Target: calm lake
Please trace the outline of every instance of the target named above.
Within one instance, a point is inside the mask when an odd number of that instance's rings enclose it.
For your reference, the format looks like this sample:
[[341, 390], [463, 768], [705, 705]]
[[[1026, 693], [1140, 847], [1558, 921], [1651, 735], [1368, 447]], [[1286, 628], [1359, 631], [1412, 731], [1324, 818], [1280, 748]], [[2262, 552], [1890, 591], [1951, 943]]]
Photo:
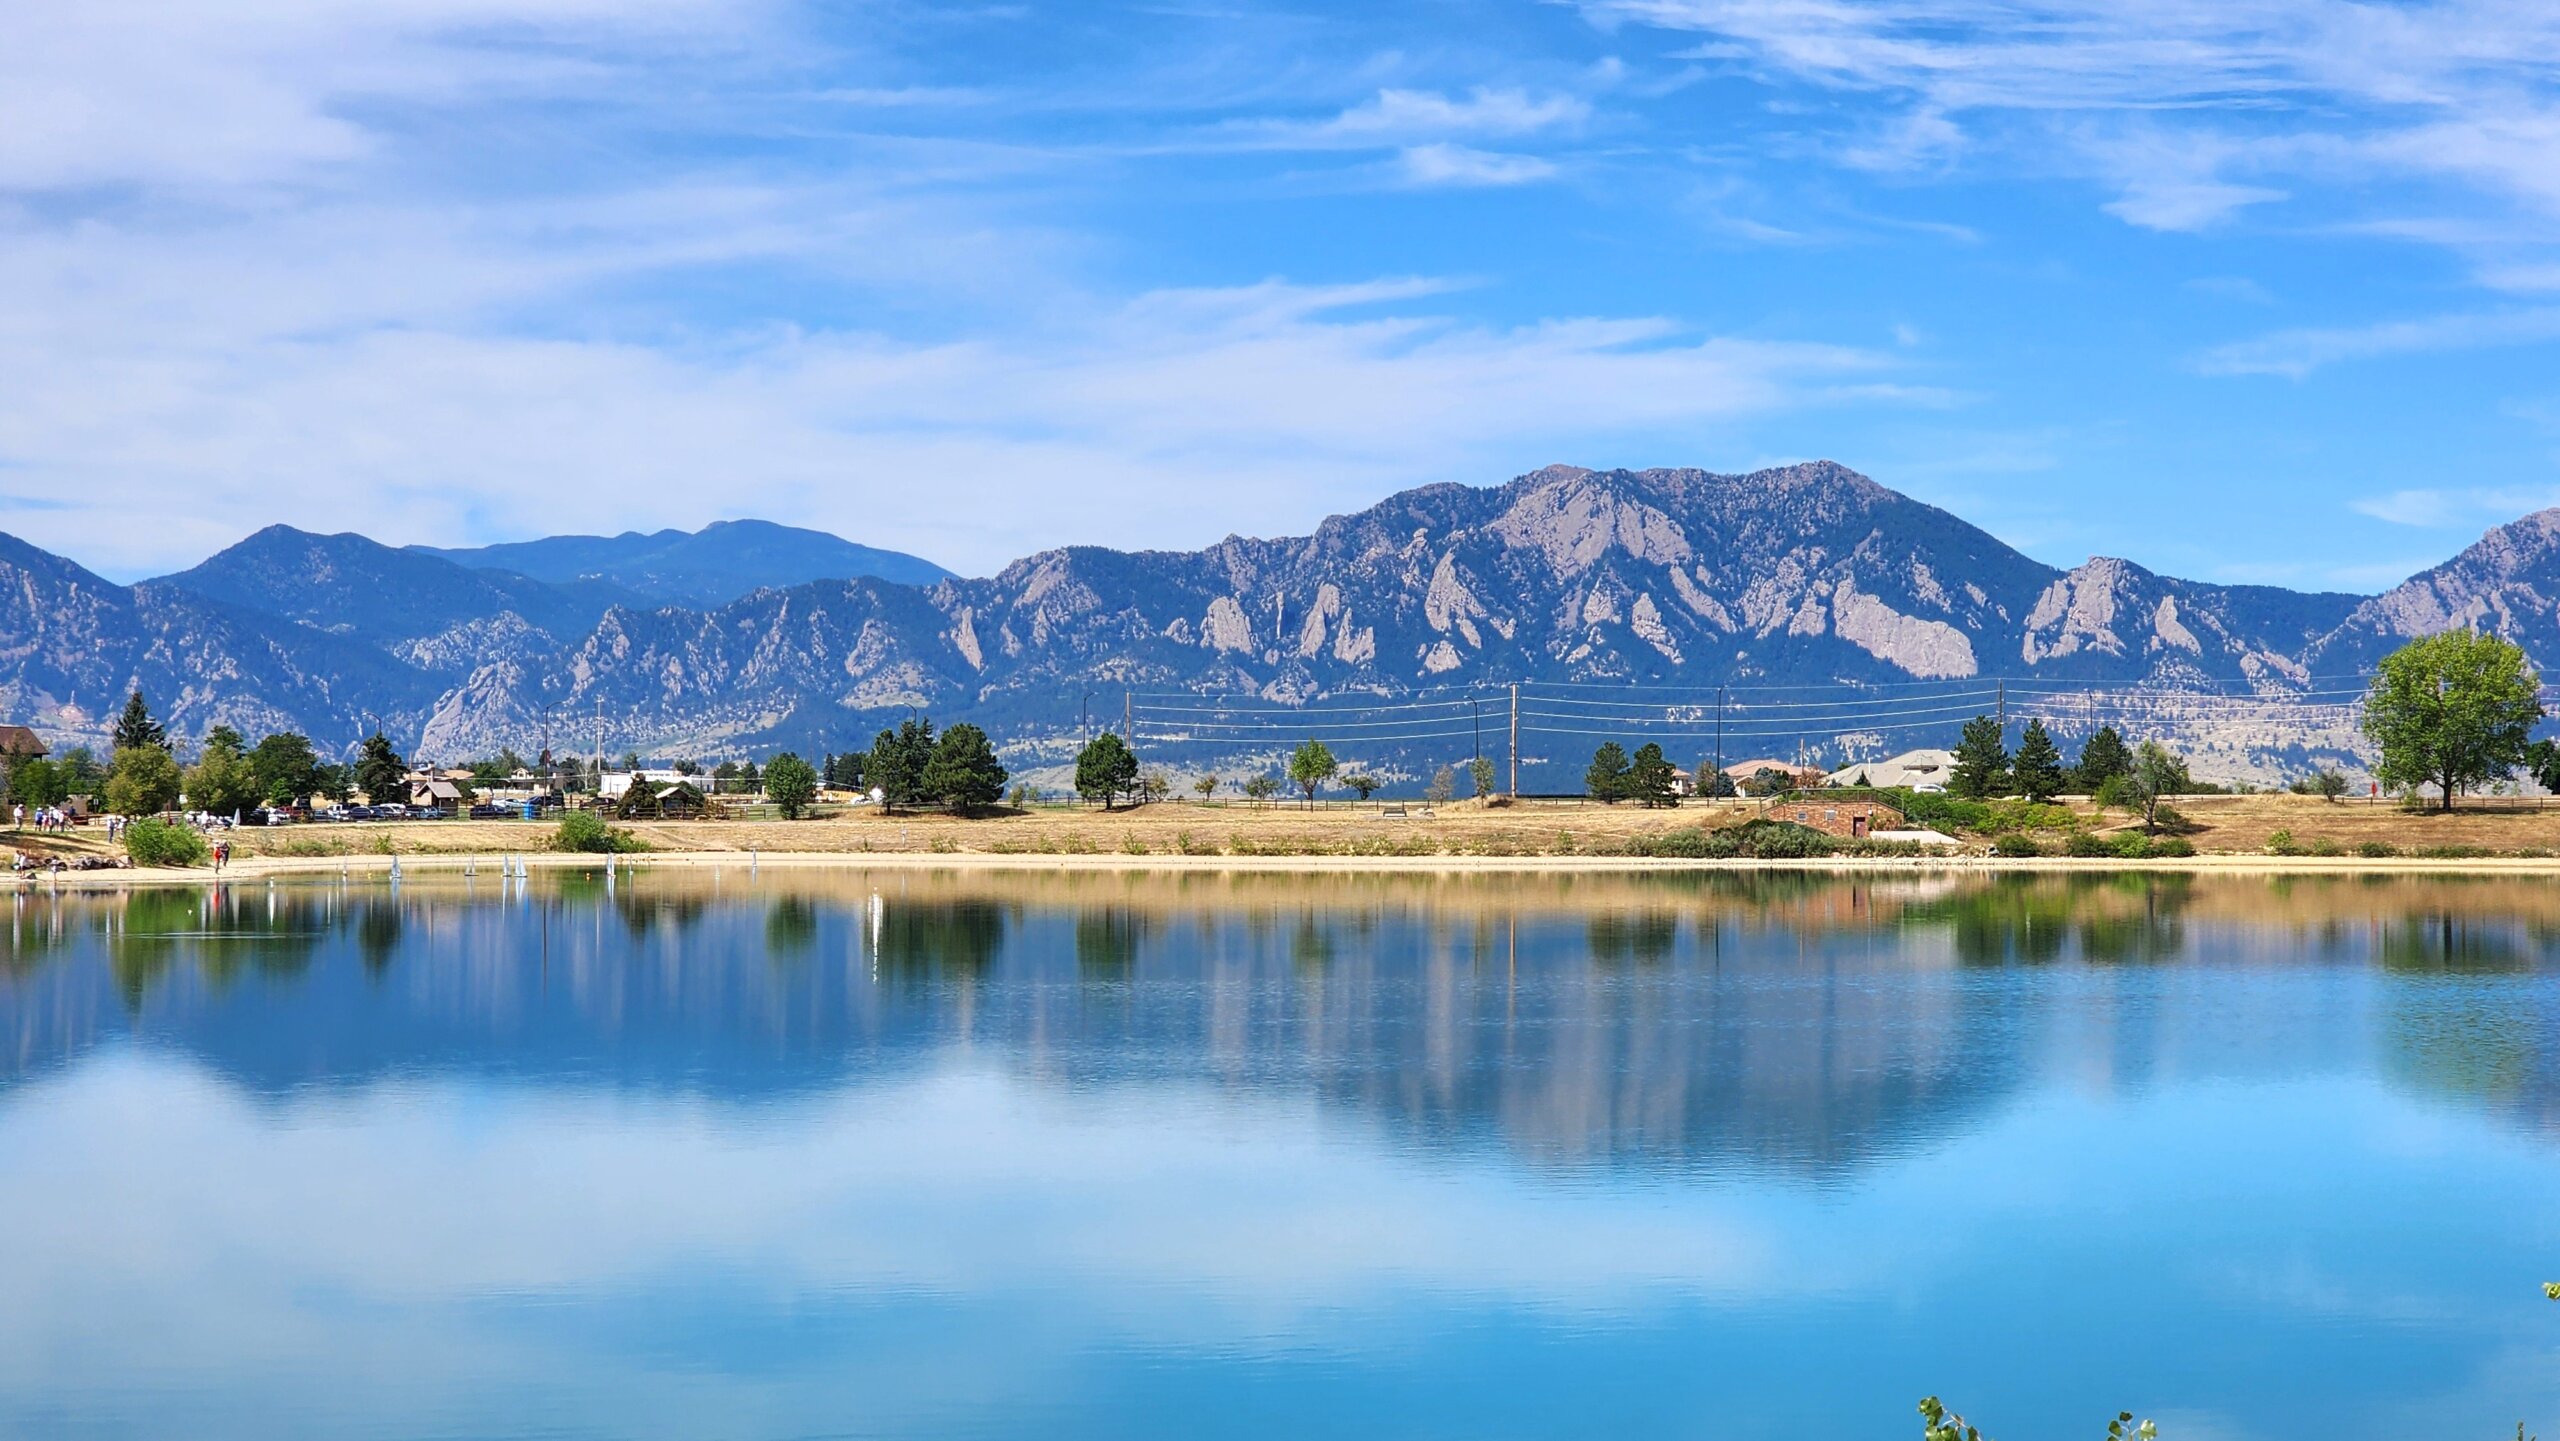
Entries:
[[2560, 1428], [2560, 1206], [2560, 883], [2523, 880], [2092, 877], [1014, 875], [742, 868], [624, 875], [428, 875], [0, 902], [0, 1436], [38, 1438], [710, 1438], [1917, 1437], [1916, 1399], [1938, 1392], [2003, 1441], [2096, 1436], [2119, 1407], [2157, 1417], [2168, 1440], [2505, 1437]]

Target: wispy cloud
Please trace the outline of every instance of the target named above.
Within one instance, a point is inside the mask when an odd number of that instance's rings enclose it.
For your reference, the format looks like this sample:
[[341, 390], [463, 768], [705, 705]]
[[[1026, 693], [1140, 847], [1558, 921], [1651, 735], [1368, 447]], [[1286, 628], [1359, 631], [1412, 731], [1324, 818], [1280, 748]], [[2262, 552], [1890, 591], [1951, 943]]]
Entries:
[[1556, 164], [1535, 156], [1492, 152], [1450, 144], [1433, 144], [1407, 148], [1400, 155], [1400, 173], [1410, 183], [1421, 186], [1506, 186], [1543, 181], [1557, 175]]
[[1606, 455], [1634, 434], [1686, 433], [1854, 394], [1871, 403], [1929, 403], [1926, 392], [1894, 393], [1895, 363], [1860, 348], [1701, 336], [1663, 317], [1589, 317], [1490, 327], [1432, 307], [1451, 280], [1159, 290], [1121, 301], [1037, 283], [1038, 309], [912, 336], [877, 328], [784, 326], [548, 334], [512, 321], [528, 308], [740, 253], [824, 275], [846, 244], [868, 269], [855, 283], [898, 287], [976, 244], [984, 255], [960, 272], [1024, 273], [1017, 241], [977, 239], [968, 212], [897, 199], [699, 188], [690, 202], [582, 205], [580, 246], [549, 245], [549, 205], [513, 216], [487, 207], [466, 223], [404, 211], [360, 211], [167, 235], [102, 227], [0, 245], [0, 452], [72, 506], [11, 522], [34, 539], [127, 574], [183, 563], [274, 516], [416, 541], [556, 530], [565, 497], [596, 497], [616, 525], [700, 524], [705, 506], [829, 526], [980, 569], [1061, 540], [1192, 545], [1239, 528], [1283, 532], [1407, 484], [1507, 476], [1521, 455]]
[[1892, 0], [1879, 4], [1761, 3], [1757, 0], [1581, 0], [1594, 19], [1712, 35], [1685, 58], [1750, 69], [1779, 80], [1870, 97], [1852, 130], [1834, 136], [1835, 155], [1847, 164], [1936, 167], [1966, 156], [2030, 171], [2080, 173], [2118, 190], [2108, 209], [2129, 223], [2159, 229], [2194, 230], [2309, 188], [2344, 200], [2381, 170], [2425, 176], [2549, 219], [2560, 208], [2560, 9], [2523, 0], [2444, 0], [2387, 7], [2320, 0], [2185, 0], [2131, 5], [2085, 0]]
[[2530, 343], [2560, 338], [2560, 307], [2468, 313], [2394, 321], [2354, 327], [2291, 329], [2217, 347], [2197, 357], [2194, 368], [2207, 376], [2276, 375], [2299, 379], [2326, 365], [2405, 354]]
[[2560, 504], [2560, 485], [2534, 487], [2414, 488], [2353, 500], [2349, 507], [2356, 512], [2393, 524], [2420, 528], [2453, 529], [2500, 523]]
[[164, 5], [145, 0], [35, 1], [0, 13], [0, 186], [63, 188], [133, 183], [229, 186], [278, 182], [378, 155], [385, 135], [351, 112], [404, 104], [444, 104], [509, 95], [628, 104], [647, 91], [623, 87], [630, 64], [681, 57], [692, 66], [740, 55], [776, 16], [763, 0], [252, 0], [217, 6]]
[[1460, 96], [1392, 88], [1327, 120], [1300, 126], [1276, 125], [1272, 132], [1300, 143], [1392, 144], [1421, 137], [1518, 137], [1581, 124], [1591, 116], [1589, 102], [1572, 95], [1534, 95], [1519, 89], [1479, 88]]

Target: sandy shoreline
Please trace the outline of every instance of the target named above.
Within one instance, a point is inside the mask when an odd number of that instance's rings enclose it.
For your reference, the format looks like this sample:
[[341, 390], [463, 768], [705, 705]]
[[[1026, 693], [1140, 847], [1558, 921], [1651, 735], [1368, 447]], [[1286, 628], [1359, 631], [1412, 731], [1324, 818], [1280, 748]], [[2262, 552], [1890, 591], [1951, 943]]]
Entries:
[[2226, 875], [2560, 875], [2560, 858], [2451, 859], [2212, 855], [2175, 859], [1940, 857], [1836, 857], [1801, 860], [1697, 860], [1596, 856], [1288, 856], [1081, 854], [1041, 855], [933, 852], [773, 852], [721, 850], [605, 855], [546, 851], [321, 857], [241, 857], [217, 873], [208, 867], [67, 871], [57, 877], [32, 872], [18, 882], [20, 891], [99, 890], [228, 884], [337, 875], [383, 877], [397, 868], [402, 877], [497, 877], [514, 860], [535, 871], [597, 871], [609, 860], [623, 872], [754, 868], [1052, 873], [1071, 872], [1156, 872], [1320, 874], [1808, 873], [1854, 875], [2034, 873], [2196, 873]]

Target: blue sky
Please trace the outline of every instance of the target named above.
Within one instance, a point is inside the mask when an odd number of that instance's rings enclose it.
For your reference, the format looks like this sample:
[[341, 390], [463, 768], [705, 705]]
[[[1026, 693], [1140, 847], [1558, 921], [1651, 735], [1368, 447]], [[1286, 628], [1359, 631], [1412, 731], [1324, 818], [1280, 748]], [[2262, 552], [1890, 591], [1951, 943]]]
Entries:
[[1736, 470], [1822, 455], [1954, 511], [2056, 565], [2104, 552], [2198, 578], [2376, 590], [2560, 492], [2560, 6], [2045, 0], [1491, 0], [813, 5], [777, 0], [37, 0], [0, 14], [0, 526], [122, 578], [184, 565], [270, 521], [447, 544], [757, 516], [824, 527], [981, 573], [1047, 544], [1197, 547], [1229, 533], [1288, 534], [1416, 483], [1493, 483], [1548, 462]]

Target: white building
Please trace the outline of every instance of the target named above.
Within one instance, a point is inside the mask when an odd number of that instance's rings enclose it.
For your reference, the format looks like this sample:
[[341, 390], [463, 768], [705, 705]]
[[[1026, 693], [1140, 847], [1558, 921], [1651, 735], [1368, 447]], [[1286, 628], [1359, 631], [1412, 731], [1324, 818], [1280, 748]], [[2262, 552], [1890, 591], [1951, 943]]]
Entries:
[[1917, 749], [1887, 759], [1851, 764], [1826, 776], [1826, 784], [1841, 786], [1860, 785], [1889, 788], [1905, 788], [1922, 792], [1943, 791], [1956, 764], [1954, 752], [1942, 749]]
[[695, 779], [673, 769], [644, 769], [635, 772], [607, 771], [600, 776], [599, 795], [607, 799], [618, 799], [629, 791], [635, 777], [661, 787]]

